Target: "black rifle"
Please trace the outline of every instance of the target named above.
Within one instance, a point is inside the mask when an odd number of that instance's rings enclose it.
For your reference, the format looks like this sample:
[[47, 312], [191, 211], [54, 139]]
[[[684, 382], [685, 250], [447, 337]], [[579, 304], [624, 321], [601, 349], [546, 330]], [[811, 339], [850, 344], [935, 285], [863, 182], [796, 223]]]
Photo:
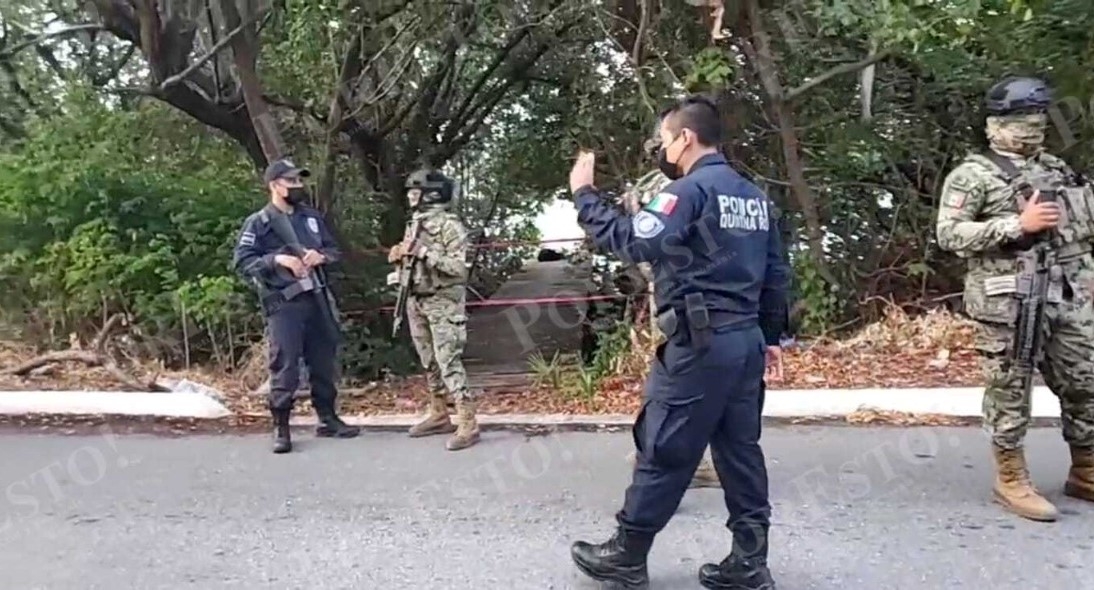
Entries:
[[408, 254], [404, 254], [400, 268], [399, 287], [394, 315], [392, 338], [397, 337], [407, 307], [409, 292], [414, 280], [414, 272], [417, 266], [418, 258], [413, 254], [416, 250], [418, 238], [421, 229], [420, 220], [416, 219], [412, 221], [409, 233], [411, 240]]
[[[340, 332], [341, 326], [337, 304], [326, 280], [325, 273], [321, 267], [309, 269], [307, 278], [297, 279], [294, 284], [281, 291], [287, 301], [302, 293], [320, 291], [316, 295], [325, 308], [335, 330]], [[294, 256], [303, 259], [305, 252], [287, 216], [279, 210], [272, 206], [266, 208], [265, 213], [274, 232], [286, 245]]]
[[[1020, 270], [1017, 279], [1016, 297], [1018, 304], [1015, 332], [1008, 360], [1008, 369], [1021, 377], [1025, 400], [1031, 395], [1033, 371], [1043, 358], [1043, 327], [1047, 303], [1052, 302], [1050, 296], [1051, 272], [1056, 263], [1056, 252], [1052, 237], [1055, 232], [1049, 231], [1035, 237], [1033, 245], [1019, 256]], [[1056, 191], [1050, 187], [1039, 188], [1040, 193], [1039, 202], [1056, 202]], [[1019, 190], [1028, 197], [1033, 194], [1033, 187], [1026, 185]]]

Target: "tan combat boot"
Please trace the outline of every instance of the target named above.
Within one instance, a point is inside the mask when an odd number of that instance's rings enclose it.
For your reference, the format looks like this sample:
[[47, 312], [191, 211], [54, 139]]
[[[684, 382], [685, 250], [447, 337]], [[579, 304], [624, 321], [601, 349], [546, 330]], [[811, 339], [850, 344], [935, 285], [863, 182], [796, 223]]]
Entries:
[[446, 443], [446, 448], [451, 451], [465, 449], [479, 442], [480, 432], [476, 419], [476, 409], [475, 402], [468, 400], [458, 400], [457, 405], [457, 427], [454, 435]]
[[[699, 466], [692, 479], [689, 484], [689, 488], [721, 488], [721, 483], [716, 471], [711, 461], [705, 459]], [[632, 451], [626, 458], [628, 464], [634, 467], [637, 461], [637, 456], [636, 451]]]
[[431, 397], [428, 413], [425, 419], [417, 424], [411, 427], [408, 432], [410, 437], [421, 437], [442, 434], [448, 434], [456, 431], [456, 427], [452, 422], [449, 416], [445, 398], [443, 395], [438, 396], [436, 395]]
[[1094, 502], [1094, 447], [1079, 447], [1071, 446], [1072, 463], [1064, 490], [1066, 495], [1087, 501]]
[[697, 469], [689, 485], [689, 488], [721, 488], [721, 483], [715, 468], [713, 464], [710, 460], [704, 459]]
[[1031, 483], [1023, 451], [1019, 449], [1008, 450], [992, 445], [997, 469], [997, 475], [994, 487], [994, 500], [1008, 510], [1027, 519], [1038, 521], [1055, 521], [1059, 514], [1057, 508], [1040, 494]]

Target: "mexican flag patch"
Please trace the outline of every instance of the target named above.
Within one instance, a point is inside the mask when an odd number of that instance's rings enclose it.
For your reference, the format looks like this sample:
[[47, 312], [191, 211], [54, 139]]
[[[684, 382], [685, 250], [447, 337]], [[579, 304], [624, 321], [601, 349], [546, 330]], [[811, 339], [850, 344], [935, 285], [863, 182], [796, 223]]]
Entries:
[[657, 194], [654, 198], [646, 207], [647, 210], [665, 215], [671, 215], [676, 206], [677, 200], [677, 196], [666, 192], [662, 192]]

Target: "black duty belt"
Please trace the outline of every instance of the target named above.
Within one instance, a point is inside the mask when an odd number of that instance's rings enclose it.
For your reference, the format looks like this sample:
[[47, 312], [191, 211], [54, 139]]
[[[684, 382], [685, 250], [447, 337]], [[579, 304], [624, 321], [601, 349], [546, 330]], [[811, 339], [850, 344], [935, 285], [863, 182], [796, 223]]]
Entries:
[[315, 291], [322, 287], [309, 277], [298, 280], [286, 287], [280, 290], [280, 294], [288, 301], [290, 301], [299, 295], [303, 293]]
[[669, 339], [678, 334], [687, 333], [692, 344], [698, 350], [704, 350], [709, 346], [710, 332], [728, 326], [739, 325], [743, 326], [756, 321], [741, 314], [722, 311], [713, 311], [706, 308], [701, 294], [691, 294], [685, 297], [685, 309], [682, 317], [675, 308], [670, 308], [657, 316], [657, 324], [660, 331]]
[[278, 308], [285, 303], [293, 300], [305, 293], [311, 293], [320, 294], [324, 287], [318, 285], [310, 278], [305, 278], [297, 281], [284, 288], [273, 290], [266, 290], [264, 295], [261, 298], [261, 303], [268, 312]]

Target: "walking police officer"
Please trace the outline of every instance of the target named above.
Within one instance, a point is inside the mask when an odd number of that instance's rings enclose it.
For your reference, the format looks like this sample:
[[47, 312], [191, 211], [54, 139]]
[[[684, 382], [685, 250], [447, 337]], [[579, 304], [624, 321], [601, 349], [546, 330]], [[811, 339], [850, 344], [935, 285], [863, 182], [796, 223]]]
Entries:
[[785, 329], [789, 269], [783, 257], [781, 239], [772, 221], [774, 208], [764, 193], [733, 170], [719, 152], [722, 133], [717, 106], [703, 97], [687, 97], [661, 114], [659, 166], [673, 181], [633, 216], [617, 211], [593, 186], [593, 155], [581, 154], [569, 177], [581, 226], [598, 242], [626, 260], [653, 264], [659, 326], [668, 340], [659, 346], [645, 389], [645, 401], [633, 428], [638, 458], [613, 537], [601, 544], [574, 542], [571, 555], [581, 571], [593, 578], [627, 588], [648, 588], [647, 555], [656, 534], [666, 525], [676, 509], [709, 443], [720, 479], [727, 482], [724, 492], [733, 539], [731, 553], [719, 564], [705, 564], [698, 571], [703, 587], [772, 590], [775, 586], [767, 565], [770, 508], [764, 455], [759, 445], [765, 360], [778, 361], [778, 337]]
[[315, 434], [326, 437], [349, 438], [359, 435], [359, 428], [346, 425], [336, 414], [336, 355], [340, 337], [335, 302], [327, 286], [323, 267], [338, 260], [341, 254], [320, 213], [306, 204], [310, 198], [302, 180], [311, 174], [284, 158], [268, 164], [264, 177], [270, 196], [269, 204], [245, 220], [234, 251], [233, 263], [236, 271], [258, 289], [268, 325], [270, 386], [269, 405], [275, 424], [275, 454], [292, 451], [289, 420], [299, 379], [299, 360], [302, 354], [309, 368], [312, 403], [320, 421]]
[[[648, 204], [673, 181], [657, 166], [639, 178], [631, 189], [624, 195], [623, 200], [630, 213], [637, 213], [640, 208]], [[705, 454], [690, 483], [689, 488], [719, 488], [721, 484], [709, 452]], [[649, 306], [651, 317], [656, 317], [656, 304], [653, 273], [650, 263], [642, 262], [637, 265], [640, 273], [646, 279], [649, 292]], [[651, 136], [644, 142], [643, 150], [647, 158], [656, 164], [661, 145], [659, 121]], [[632, 467], [637, 464], [637, 451], [628, 455], [627, 460]], [[655, 340], [659, 341], [662, 335], [656, 329]]]

